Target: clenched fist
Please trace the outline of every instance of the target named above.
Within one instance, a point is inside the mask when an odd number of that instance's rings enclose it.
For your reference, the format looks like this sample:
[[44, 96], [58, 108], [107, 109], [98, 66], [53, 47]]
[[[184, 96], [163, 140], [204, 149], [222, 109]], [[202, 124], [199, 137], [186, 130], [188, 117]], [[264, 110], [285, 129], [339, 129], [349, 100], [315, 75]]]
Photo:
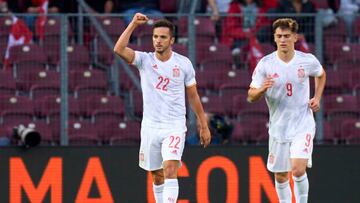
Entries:
[[139, 13], [136, 13], [133, 18], [132, 20], [132, 24], [133, 23], [136, 25], [140, 25], [144, 24], [149, 20], [147, 16], [143, 14]]

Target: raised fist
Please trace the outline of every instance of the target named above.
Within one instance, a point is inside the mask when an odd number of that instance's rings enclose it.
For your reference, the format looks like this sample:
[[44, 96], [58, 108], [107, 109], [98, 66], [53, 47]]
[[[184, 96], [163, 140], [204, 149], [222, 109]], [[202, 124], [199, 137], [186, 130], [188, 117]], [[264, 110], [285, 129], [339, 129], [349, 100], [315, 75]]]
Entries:
[[140, 13], [136, 13], [133, 18], [132, 21], [134, 24], [139, 25], [145, 24], [149, 19], [148, 18], [146, 15]]

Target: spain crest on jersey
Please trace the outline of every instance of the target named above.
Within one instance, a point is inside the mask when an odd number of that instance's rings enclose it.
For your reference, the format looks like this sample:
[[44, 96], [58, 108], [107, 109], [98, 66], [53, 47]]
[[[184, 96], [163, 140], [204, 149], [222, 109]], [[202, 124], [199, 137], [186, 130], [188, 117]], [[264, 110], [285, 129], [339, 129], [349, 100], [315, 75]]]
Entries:
[[301, 68], [301, 66], [298, 70], [298, 78], [304, 78], [305, 77], [305, 73], [304, 68]]
[[180, 70], [176, 65], [173, 69], [173, 77], [180, 77]]

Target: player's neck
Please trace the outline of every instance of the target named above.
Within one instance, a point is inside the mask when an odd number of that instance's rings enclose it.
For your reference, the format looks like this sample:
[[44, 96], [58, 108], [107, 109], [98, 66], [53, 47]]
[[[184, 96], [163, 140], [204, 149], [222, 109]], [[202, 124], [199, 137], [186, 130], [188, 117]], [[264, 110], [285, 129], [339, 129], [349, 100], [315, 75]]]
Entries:
[[172, 50], [170, 48], [165, 51], [161, 53], [157, 52], [155, 52], [155, 55], [157, 59], [163, 62], [164, 62], [170, 59], [170, 58], [172, 54]]
[[277, 54], [280, 59], [281, 60], [285, 62], [286, 63], [290, 62], [293, 58], [295, 54], [295, 50], [283, 51], [279, 51], [278, 49]]

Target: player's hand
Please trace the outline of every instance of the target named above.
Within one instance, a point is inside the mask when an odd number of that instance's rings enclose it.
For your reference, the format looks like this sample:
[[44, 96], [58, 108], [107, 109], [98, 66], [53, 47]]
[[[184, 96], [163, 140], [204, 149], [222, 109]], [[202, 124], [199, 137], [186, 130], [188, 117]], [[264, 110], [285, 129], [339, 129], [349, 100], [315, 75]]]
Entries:
[[264, 90], [265, 91], [269, 88], [273, 87], [274, 83], [273, 77], [269, 76], [267, 76], [263, 83], [263, 86], [262, 87]]
[[136, 25], [140, 25], [144, 24], [149, 20], [147, 16], [141, 13], [136, 13], [133, 18], [132, 20], [132, 24], [133, 23]]
[[309, 101], [309, 107], [313, 110], [311, 111], [316, 112], [320, 110], [320, 100], [316, 98], [311, 98]]
[[208, 127], [204, 127], [206, 128], [201, 128], [200, 131], [200, 143], [204, 148], [208, 146], [210, 144], [211, 140], [211, 136], [210, 131]]

